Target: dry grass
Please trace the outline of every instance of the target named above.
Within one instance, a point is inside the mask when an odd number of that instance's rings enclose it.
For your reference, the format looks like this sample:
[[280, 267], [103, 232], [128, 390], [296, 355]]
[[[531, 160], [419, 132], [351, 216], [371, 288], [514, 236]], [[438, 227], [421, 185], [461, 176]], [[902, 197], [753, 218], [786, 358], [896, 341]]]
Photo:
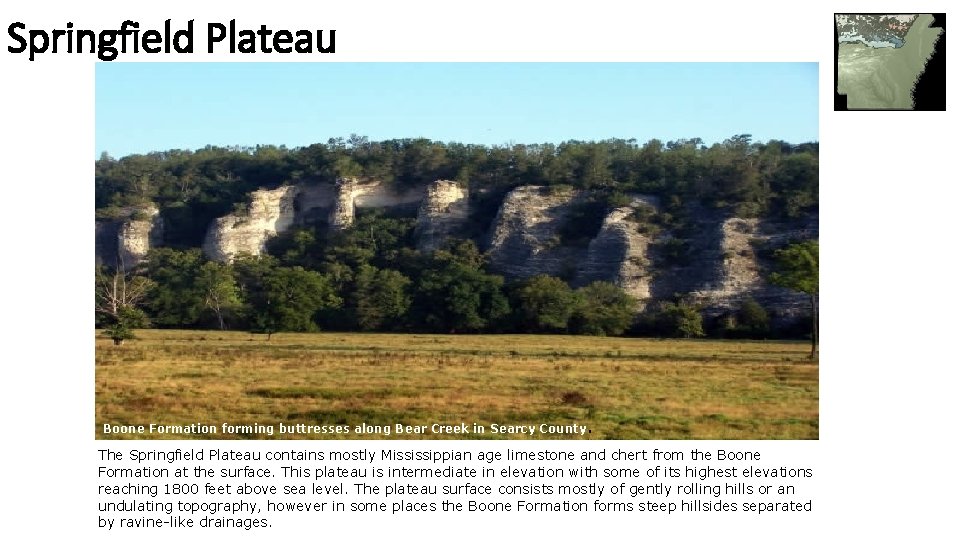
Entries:
[[[569, 336], [488, 335], [484, 336], [356, 334], [277, 334], [268, 342], [265, 336], [237, 332], [143, 331], [119, 348], [103, 337], [96, 338], [96, 422], [97, 438], [131, 436], [102, 434], [102, 425], [241, 424], [393, 425], [450, 424], [581, 424], [591, 429], [585, 439], [818, 439], [818, 364], [804, 360], [808, 347], [803, 343], [624, 339]], [[460, 435], [426, 435], [409, 438], [464, 438]], [[340, 437], [375, 438], [379, 435], [349, 435]], [[488, 433], [472, 437], [504, 437]], [[217, 438], [238, 438], [218, 433]]]

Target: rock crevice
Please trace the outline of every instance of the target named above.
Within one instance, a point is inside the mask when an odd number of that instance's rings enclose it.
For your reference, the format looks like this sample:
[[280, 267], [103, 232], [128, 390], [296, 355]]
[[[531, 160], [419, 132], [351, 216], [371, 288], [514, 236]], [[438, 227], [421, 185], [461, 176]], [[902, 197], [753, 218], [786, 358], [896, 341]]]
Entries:
[[457, 235], [458, 230], [468, 221], [468, 202], [467, 191], [454, 182], [445, 180], [438, 180], [427, 187], [426, 193], [418, 210], [416, 230], [417, 242], [417, 248], [426, 253], [430, 253], [440, 248], [446, 240]]
[[637, 224], [631, 220], [637, 207], [644, 204], [654, 209], [655, 203], [649, 198], [635, 197], [630, 205], [613, 209], [605, 218], [599, 233], [589, 243], [586, 254], [579, 267], [575, 281], [576, 286], [583, 286], [595, 281], [609, 281], [619, 286], [628, 294], [639, 301], [641, 308], [651, 296], [650, 283], [652, 270], [648, 252], [651, 239], [640, 232]]
[[418, 227], [425, 242], [441, 244], [443, 235], [453, 233], [458, 220], [466, 219], [466, 210], [460, 206], [460, 199], [465, 199], [465, 193], [450, 182], [439, 181], [429, 186], [398, 190], [381, 182], [348, 177], [338, 179], [334, 185], [287, 185], [271, 190], [262, 189], [252, 193], [249, 204], [243, 211], [229, 214], [215, 220], [208, 229], [203, 245], [203, 251], [208, 258], [219, 261], [231, 261], [238, 253], [263, 254], [269, 239], [296, 226], [307, 226], [322, 222], [326, 223], [331, 232], [346, 230], [353, 224], [358, 208], [420, 207], [424, 209], [418, 217]]
[[488, 253], [491, 267], [509, 279], [524, 279], [540, 274], [548, 274], [570, 279], [576, 274], [577, 262], [585, 251], [582, 247], [564, 246], [562, 240], [562, 228], [570, 205], [581, 200], [584, 195], [572, 190], [555, 190], [540, 186], [523, 186], [515, 189], [505, 197], [492, 226]]
[[231, 214], [217, 219], [209, 228], [202, 248], [208, 258], [220, 261], [230, 261], [237, 255], [244, 253], [259, 255], [264, 252], [266, 243], [270, 238], [289, 229], [296, 221], [296, 200], [300, 190], [297, 186], [282, 186], [272, 190], [261, 189], [252, 193], [245, 211]]
[[149, 250], [163, 244], [163, 221], [156, 205], [149, 205], [126, 209], [123, 216], [109, 220], [96, 220], [95, 225], [95, 254], [96, 264], [127, 269], [131, 269], [144, 261]]
[[[525, 186], [514, 188], [504, 198], [488, 232], [486, 254], [492, 271], [514, 281], [542, 274], [558, 276], [577, 288], [595, 281], [612, 281], [637, 300], [640, 308], [659, 300], [673, 300], [679, 295], [693, 300], [711, 315], [735, 310], [749, 297], [780, 315], [800, 314], [804, 308], [804, 296], [770, 285], [765, 277], [770, 271], [772, 252], [789, 241], [818, 237], [816, 214], [804, 224], [767, 222], [759, 219], [730, 217], [719, 211], [688, 207], [685, 226], [672, 228], [647, 222], [659, 211], [656, 198], [633, 194], [625, 205], [598, 214], [595, 194], [569, 187]], [[333, 185], [295, 185], [253, 192], [247, 210], [218, 218], [210, 227], [203, 248], [209, 258], [227, 262], [240, 253], [263, 254], [268, 239], [291, 228], [325, 222], [332, 232], [352, 226], [358, 208], [394, 208], [417, 205], [415, 236], [418, 249], [427, 253], [440, 249], [448, 239], [456, 238], [471, 220], [468, 191], [455, 182], [441, 179], [425, 186], [397, 190], [387, 183], [356, 178], [341, 178]], [[118, 237], [116, 255], [131, 261], [141, 259], [155, 242], [156, 218], [97, 224], [98, 252], [101, 256], [101, 238]], [[586, 208], [598, 219], [593, 226], [581, 223]], [[598, 225], [598, 231], [581, 229]]]

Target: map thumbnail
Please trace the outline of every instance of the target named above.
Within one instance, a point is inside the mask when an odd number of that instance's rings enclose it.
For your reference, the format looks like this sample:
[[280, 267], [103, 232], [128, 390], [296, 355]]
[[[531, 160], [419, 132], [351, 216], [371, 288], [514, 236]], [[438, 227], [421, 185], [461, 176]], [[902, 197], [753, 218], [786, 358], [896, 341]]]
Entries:
[[[921, 92], [936, 91], [943, 92], [942, 58], [932, 62], [939, 47], [941, 57], [945, 30], [945, 17], [928, 14], [835, 14], [837, 47], [836, 93], [846, 97], [846, 110], [913, 110], [918, 108]], [[929, 88], [923, 79], [928, 79], [941, 82], [940, 88]]]

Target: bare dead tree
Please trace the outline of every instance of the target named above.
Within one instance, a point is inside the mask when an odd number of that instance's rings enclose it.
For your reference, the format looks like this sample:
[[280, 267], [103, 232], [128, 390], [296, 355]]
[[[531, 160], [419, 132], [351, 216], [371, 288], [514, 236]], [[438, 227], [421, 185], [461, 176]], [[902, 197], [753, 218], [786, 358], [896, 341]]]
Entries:
[[122, 344], [124, 336], [130, 336], [131, 334], [124, 319], [126, 314], [133, 313], [145, 299], [152, 285], [150, 280], [142, 276], [138, 276], [125, 272], [121, 262], [112, 274], [105, 273], [101, 267], [97, 267], [96, 274], [96, 311], [107, 315], [114, 324], [109, 332], [116, 345]]
[[97, 311], [115, 317], [119, 316], [123, 308], [135, 308], [141, 304], [149, 290], [151, 283], [148, 279], [138, 276], [133, 276], [124, 272], [122, 268], [118, 268], [112, 275], [107, 275], [98, 267], [96, 281]]

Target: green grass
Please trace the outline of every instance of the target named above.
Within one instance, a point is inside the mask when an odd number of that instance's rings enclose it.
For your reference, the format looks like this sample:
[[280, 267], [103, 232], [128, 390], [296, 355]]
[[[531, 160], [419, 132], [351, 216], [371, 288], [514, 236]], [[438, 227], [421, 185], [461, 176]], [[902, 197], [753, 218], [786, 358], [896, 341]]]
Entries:
[[[279, 334], [266, 341], [266, 336], [235, 332], [138, 330], [138, 338], [118, 347], [102, 336], [96, 339], [96, 432], [98, 438], [128, 438], [132, 435], [103, 435], [102, 425], [248, 424], [405, 425], [456, 424], [580, 424], [590, 428], [584, 439], [816, 439], [819, 427], [819, 365], [806, 360], [806, 343], [691, 340], [660, 340], [566, 336], [494, 335]], [[427, 434], [392, 438], [462, 438], [466, 436]], [[569, 435], [536, 434], [533, 438], [574, 438]], [[377, 438], [381, 435], [340, 435], [344, 438]], [[503, 438], [488, 432], [465, 437]], [[241, 436], [217, 434], [224, 439]]]

